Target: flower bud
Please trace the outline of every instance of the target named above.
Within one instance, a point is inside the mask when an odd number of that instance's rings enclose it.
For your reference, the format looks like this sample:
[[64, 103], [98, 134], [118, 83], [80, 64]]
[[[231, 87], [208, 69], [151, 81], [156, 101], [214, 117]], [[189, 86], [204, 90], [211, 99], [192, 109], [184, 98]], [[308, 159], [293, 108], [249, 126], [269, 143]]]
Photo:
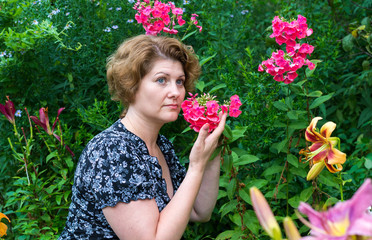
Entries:
[[250, 187], [250, 195], [252, 202], [253, 207], [257, 217], [260, 223], [263, 228], [271, 238], [277, 240], [282, 239], [281, 231], [279, 226], [271, 210], [271, 209], [262, 193], [256, 187], [252, 187], [251, 189]]
[[325, 166], [325, 165], [324, 161], [320, 161], [322, 162], [319, 162], [313, 165], [308, 173], [307, 177], [307, 181], [308, 181], [312, 180], [318, 176]]
[[300, 240], [301, 238], [301, 237], [294, 223], [290, 217], [285, 217], [283, 221], [284, 228], [286, 235], [288, 239], [289, 240]]

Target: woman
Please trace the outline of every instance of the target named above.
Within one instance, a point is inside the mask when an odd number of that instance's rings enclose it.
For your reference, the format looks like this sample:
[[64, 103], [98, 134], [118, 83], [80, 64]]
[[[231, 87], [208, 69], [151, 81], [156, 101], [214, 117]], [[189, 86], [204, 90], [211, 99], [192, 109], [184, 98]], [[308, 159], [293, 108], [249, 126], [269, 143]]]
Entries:
[[191, 91], [194, 84], [200, 73], [200, 66], [191, 48], [185, 46], [177, 40], [172, 38], [141, 35], [125, 41], [108, 60], [107, 69], [107, 80], [113, 100], [120, 100], [126, 109], [119, 120], [110, 127], [93, 138], [84, 150], [77, 165], [72, 193], [72, 200], [65, 228], [59, 239], [159, 239], [164, 240], [181, 238], [189, 220], [203, 222], [209, 220], [217, 199], [220, 168], [219, 156], [209, 162], [209, 159], [216, 148], [226, 120], [226, 114], [220, 115], [221, 121], [219, 125], [212, 133], [208, 133], [208, 123], [203, 126], [189, 156], [189, 166], [187, 172], [179, 162], [172, 145], [159, 131], [164, 124], [177, 119], [186, 91]]

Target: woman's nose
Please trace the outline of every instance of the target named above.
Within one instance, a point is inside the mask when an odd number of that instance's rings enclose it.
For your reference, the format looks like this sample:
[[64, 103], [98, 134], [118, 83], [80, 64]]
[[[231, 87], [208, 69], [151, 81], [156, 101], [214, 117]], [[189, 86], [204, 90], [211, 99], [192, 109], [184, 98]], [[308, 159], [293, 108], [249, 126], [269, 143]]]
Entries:
[[180, 89], [181, 87], [179, 86], [174, 82], [173, 81], [171, 85], [170, 83], [169, 89], [170, 87], [168, 95], [170, 97], [178, 98], [176, 97], [180, 96], [181, 92], [180, 93], [181, 89]]

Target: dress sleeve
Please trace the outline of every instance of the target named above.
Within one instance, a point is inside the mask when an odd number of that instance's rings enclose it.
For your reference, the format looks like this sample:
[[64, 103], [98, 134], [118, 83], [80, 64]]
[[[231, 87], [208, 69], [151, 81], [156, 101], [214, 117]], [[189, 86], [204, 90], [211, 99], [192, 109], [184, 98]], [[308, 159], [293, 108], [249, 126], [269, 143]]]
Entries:
[[93, 151], [90, 157], [94, 159], [95, 164], [94, 169], [95, 175], [92, 179], [91, 184], [91, 190], [96, 202], [96, 208], [101, 209], [109, 206], [113, 207], [119, 202], [127, 203], [141, 199], [152, 199], [155, 197], [154, 190], [154, 184], [147, 166], [134, 154], [129, 144], [123, 143], [123, 139], [110, 139], [99, 144], [99, 151]]

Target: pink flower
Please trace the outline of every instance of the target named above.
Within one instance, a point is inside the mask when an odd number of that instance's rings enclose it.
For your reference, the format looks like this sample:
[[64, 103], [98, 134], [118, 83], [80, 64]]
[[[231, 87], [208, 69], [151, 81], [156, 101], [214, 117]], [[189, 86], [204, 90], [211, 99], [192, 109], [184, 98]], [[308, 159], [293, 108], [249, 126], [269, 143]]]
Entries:
[[16, 109], [15, 111], [14, 105], [12, 101], [11, 102], [8, 96], [7, 97], [8, 100], [5, 103], [5, 105], [0, 104], [0, 111], [8, 120], [8, 121], [14, 125], [15, 123], [15, 115]]
[[218, 111], [220, 107], [217, 101], [213, 100], [209, 101], [206, 104], [207, 110], [207, 114], [210, 114], [217, 113], [217, 111]]
[[372, 184], [371, 179], [366, 179], [362, 186], [357, 191], [351, 199], [347, 201], [338, 203], [333, 207], [323, 212], [316, 212], [311, 206], [306, 203], [301, 202], [298, 209], [302, 213], [308, 216], [310, 223], [301, 217], [300, 220], [306, 225], [311, 228], [311, 236], [303, 238], [309, 240], [321, 240], [325, 239], [334, 240], [341, 240], [354, 239], [356, 236], [372, 238], [372, 215], [368, 214], [367, 211], [368, 207], [372, 205]]
[[[183, 12], [183, 8], [177, 8], [172, 2], [164, 3], [157, 0], [153, 1], [145, 0], [137, 0], [133, 8], [138, 12], [135, 14], [135, 18], [140, 25], [141, 23], [145, 30], [147, 35], [157, 35], [161, 33], [161, 31], [171, 34], [177, 34], [178, 30], [174, 29], [176, 24], [175, 20], [177, 19], [178, 26], [183, 26], [186, 22], [182, 17]], [[192, 23], [201, 31], [202, 27], [197, 25], [196, 14], [193, 14], [192, 17], [193, 18]], [[174, 16], [170, 16], [171, 13]]]
[[[60, 108], [57, 113], [57, 116], [53, 124], [52, 128], [50, 128], [50, 126], [48, 114], [48, 108], [40, 108], [39, 113], [39, 115], [40, 119], [35, 116], [30, 116], [30, 120], [31, 118], [35, 124], [43, 128], [48, 135], [53, 135], [60, 143], [61, 141], [61, 137], [57, 135], [54, 131], [56, 126], [57, 121], [60, 119], [58, 118], [60, 114], [65, 108], [63, 107], [64, 108]], [[67, 145], [63, 144], [73, 157], [74, 157], [74, 153], [71, 150]]]
[[204, 94], [200, 97], [197, 97], [197, 94], [193, 95], [189, 93], [191, 97], [184, 101], [181, 106], [183, 113], [184, 119], [190, 124], [190, 128], [197, 132], [199, 132], [203, 125], [207, 123], [209, 124], [209, 132], [213, 131], [218, 125], [220, 121], [219, 114], [221, 110], [224, 113], [230, 111], [229, 115], [233, 117], [239, 116], [242, 112], [238, 109], [242, 104], [237, 94], [230, 98], [229, 106], [225, 104], [220, 106], [218, 101], [214, 100], [215, 96], [211, 96], [208, 94]]
[[48, 108], [40, 108], [39, 113], [39, 115], [40, 119], [35, 116], [31, 116], [30, 118], [34, 121], [35, 124], [43, 128], [48, 135], [52, 135], [52, 133], [55, 137], [54, 130], [60, 114], [65, 108], [60, 108], [58, 111], [57, 116], [54, 123], [52, 128], [50, 128], [48, 113]]
[[173, 8], [172, 11], [173, 14], [178, 15], [183, 14], [183, 10], [180, 8]]
[[310, 70], [313, 70], [315, 68], [315, 64], [308, 60], [306, 60], [306, 64]]
[[182, 16], [178, 16], [177, 18], [179, 26], [180, 25], [181, 26], [185, 24], [186, 22], [186, 21], [182, 19]]
[[286, 84], [292, 83], [299, 75], [295, 72], [304, 65], [308, 65], [309, 69], [314, 69], [315, 65], [307, 59], [307, 55], [311, 55], [314, 50], [313, 46], [306, 43], [300, 44], [296, 42], [296, 39], [302, 39], [312, 34], [312, 29], [308, 28], [305, 17], [298, 15], [298, 19], [291, 22], [285, 22], [284, 19], [275, 16], [272, 22], [272, 28], [273, 32], [269, 37], [274, 38], [279, 45], [285, 44], [286, 52], [279, 50], [273, 52], [271, 58], [264, 61], [257, 67], [259, 72], [265, 71], [274, 77], [274, 81], [283, 82]]

